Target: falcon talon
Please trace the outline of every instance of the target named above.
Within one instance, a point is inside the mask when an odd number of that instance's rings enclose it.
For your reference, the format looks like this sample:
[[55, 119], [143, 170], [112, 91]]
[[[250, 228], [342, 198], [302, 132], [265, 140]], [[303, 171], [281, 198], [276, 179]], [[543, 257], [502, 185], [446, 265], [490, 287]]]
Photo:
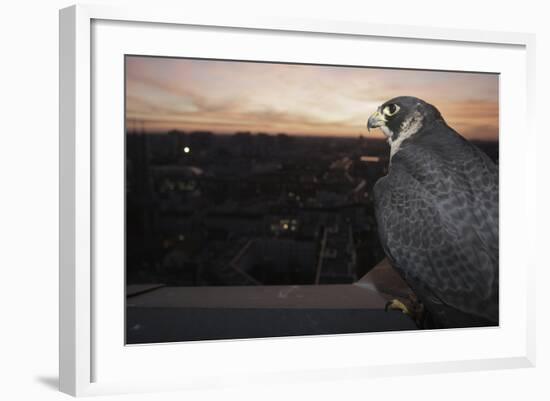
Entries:
[[385, 306], [385, 311], [392, 310], [399, 310], [404, 314], [411, 316], [412, 316], [412, 314], [410, 310], [404, 303], [397, 299], [393, 299], [393, 300], [387, 302]]

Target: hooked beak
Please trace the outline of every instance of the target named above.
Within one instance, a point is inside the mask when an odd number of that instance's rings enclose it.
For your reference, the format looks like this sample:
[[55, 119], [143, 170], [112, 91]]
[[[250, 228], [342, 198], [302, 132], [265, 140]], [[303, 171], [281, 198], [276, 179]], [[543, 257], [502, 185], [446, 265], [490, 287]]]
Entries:
[[377, 111], [371, 115], [368, 120], [367, 127], [369, 133], [371, 128], [375, 128], [383, 126], [387, 121], [383, 114], [378, 111]]

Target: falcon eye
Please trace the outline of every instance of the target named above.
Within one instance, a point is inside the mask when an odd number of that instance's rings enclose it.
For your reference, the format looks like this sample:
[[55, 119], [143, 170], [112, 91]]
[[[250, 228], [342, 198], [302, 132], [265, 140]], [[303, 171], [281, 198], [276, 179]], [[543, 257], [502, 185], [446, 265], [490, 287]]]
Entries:
[[383, 113], [388, 116], [392, 116], [398, 112], [400, 108], [398, 105], [394, 104], [390, 104], [384, 108]]

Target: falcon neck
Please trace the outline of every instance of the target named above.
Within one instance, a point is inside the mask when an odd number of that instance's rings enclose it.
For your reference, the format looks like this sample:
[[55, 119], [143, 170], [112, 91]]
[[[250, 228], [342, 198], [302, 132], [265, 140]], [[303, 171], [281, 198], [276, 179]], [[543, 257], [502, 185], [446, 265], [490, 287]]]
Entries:
[[423, 129], [423, 117], [418, 111], [402, 123], [400, 129], [399, 135], [395, 139], [393, 134], [388, 140], [390, 147], [390, 163], [392, 158], [399, 150], [403, 142], [411, 137], [416, 134]]
[[412, 137], [417, 137], [425, 133], [429, 133], [433, 128], [437, 124], [443, 123], [441, 124], [447, 125], [443, 119], [437, 119], [428, 123], [424, 123], [423, 118], [414, 118], [403, 124], [402, 129], [396, 139], [394, 135], [388, 138], [388, 142], [390, 146], [390, 164], [391, 166], [391, 161], [394, 155], [402, 148], [404, 143]]

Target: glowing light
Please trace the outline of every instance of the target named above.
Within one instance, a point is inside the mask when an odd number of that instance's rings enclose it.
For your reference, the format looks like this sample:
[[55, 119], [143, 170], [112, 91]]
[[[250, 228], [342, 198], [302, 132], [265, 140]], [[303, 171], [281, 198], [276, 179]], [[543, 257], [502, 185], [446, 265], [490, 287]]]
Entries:
[[190, 148], [186, 146], [186, 147], [183, 148], [184, 153], [188, 154], [189, 152], [190, 154]]
[[365, 162], [378, 162], [382, 159], [378, 156], [361, 156], [360, 159], [360, 161]]

